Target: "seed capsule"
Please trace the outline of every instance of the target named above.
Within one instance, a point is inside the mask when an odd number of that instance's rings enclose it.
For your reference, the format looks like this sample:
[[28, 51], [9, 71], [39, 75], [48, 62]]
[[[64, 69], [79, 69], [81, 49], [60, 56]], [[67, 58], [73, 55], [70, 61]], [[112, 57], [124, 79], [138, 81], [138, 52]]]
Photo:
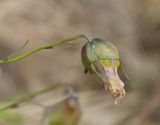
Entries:
[[117, 71], [120, 65], [119, 53], [118, 52], [116, 48], [111, 42], [105, 41], [101, 39], [97, 38], [96, 38], [91, 41], [85, 44], [82, 49], [81, 54], [81, 56], [82, 62], [85, 68], [85, 73], [87, 73], [89, 71], [93, 76], [97, 78], [102, 82], [104, 86], [111, 94], [113, 96], [117, 98], [119, 97], [123, 97], [125, 94], [124, 84], [120, 79], [118, 75]]

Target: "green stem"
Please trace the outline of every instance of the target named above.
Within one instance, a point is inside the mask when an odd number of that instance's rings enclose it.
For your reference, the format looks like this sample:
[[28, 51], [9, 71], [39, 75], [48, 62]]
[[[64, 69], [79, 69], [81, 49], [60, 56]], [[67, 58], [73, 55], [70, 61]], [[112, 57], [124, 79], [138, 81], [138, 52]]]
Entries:
[[55, 47], [63, 45], [68, 44], [74, 43], [74, 40], [81, 38], [83, 38], [88, 41], [88, 39], [85, 35], [81, 34], [83, 35], [80, 35], [66, 39], [65, 40], [57, 41], [56, 42], [45, 45], [42, 46], [29, 51], [19, 56], [8, 59], [0, 60], [0, 64], [6, 64], [16, 62], [25, 58], [26, 57], [27, 57], [33, 54], [42, 50], [47, 49], [55, 48]]
[[[31, 50], [19, 56], [11, 58], [3, 59], [5, 60], [0, 60], [0, 64], [6, 64], [16, 62], [21, 60], [35, 53], [45, 49], [50, 49], [63, 45], [67, 44], [71, 44], [75, 42], [73, 41], [80, 38], [83, 38], [88, 41], [90, 40], [86, 37], [86, 36], [82, 34], [83, 35], [80, 35], [66, 39], [65, 40], [57, 41], [56, 42], [45, 45], [42, 46]], [[18, 107], [19, 105], [24, 103], [40, 95], [55, 89], [61, 85], [59, 84], [54, 84], [44, 89], [39, 91], [23, 97], [17, 100], [16, 100], [13, 102], [0, 108], [0, 111], [6, 110], [12, 108]]]
[[21, 98], [18, 99], [11, 103], [0, 108], [0, 112], [8, 109], [15, 108], [22, 104], [23, 104], [28, 101], [38, 96], [53, 90], [61, 86], [63, 84], [55, 83], [57, 84], [53, 84], [44, 89], [41, 90], [30, 94]]

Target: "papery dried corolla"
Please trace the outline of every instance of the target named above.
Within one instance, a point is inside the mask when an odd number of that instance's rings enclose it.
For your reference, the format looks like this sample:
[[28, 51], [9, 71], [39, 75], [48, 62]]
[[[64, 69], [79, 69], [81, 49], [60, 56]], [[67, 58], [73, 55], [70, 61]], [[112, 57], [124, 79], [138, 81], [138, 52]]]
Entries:
[[120, 79], [118, 74], [117, 71], [120, 65], [119, 53], [118, 52], [116, 48], [111, 42], [102, 40], [103, 39], [96, 38], [91, 41], [86, 43], [83, 47], [81, 52], [81, 56], [82, 62], [85, 68], [85, 73], [87, 73], [89, 71], [93, 76], [97, 78], [102, 82], [104, 86], [111, 94], [113, 96], [117, 98], [121, 98], [121, 97], [125, 96], [126, 92], [125, 94], [124, 84], [122, 80]]
[[58, 103], [52, 106], [47, 107], [46, 114], [44, 119], [45, 121], [44, 120], [44, 125], [77, 125], [79, 121], [81, 116], [81, 112], [79, 104], [79, 102], [76, 96], [71, 96], [71, 95], [69, 96], [65, 99]]

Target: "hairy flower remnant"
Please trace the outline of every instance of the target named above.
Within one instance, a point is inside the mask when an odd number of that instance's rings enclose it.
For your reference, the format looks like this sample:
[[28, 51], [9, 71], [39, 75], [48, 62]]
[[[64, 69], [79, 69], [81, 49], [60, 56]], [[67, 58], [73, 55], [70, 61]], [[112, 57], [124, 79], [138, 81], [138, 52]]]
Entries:
[[96, 38], [91, 41], [87, 43], [83, 46], [81, 54], [82, 62], [85, 68], [85, 73], [89, 72], [88, 71], [95, 77], [101, 81], [106, 89], [106, 90], [110, 90], [109, 91], [113, 97], [117, 98], [121, 98], [125, 96], [126, 92], [125, 94], [124, 84], [119, 77], [117, 71], [120, 65], [119, 54], [117, 50], [113, 44], [107, 41], [108, 42], [101, 40], [103, 39]]

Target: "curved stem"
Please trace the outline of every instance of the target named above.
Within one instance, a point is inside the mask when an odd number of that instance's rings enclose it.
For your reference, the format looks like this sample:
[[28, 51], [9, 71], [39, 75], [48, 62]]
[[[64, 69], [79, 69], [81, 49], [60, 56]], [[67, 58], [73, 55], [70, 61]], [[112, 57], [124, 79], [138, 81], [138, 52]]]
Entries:
[[[56, 42], [45, 45], [42, 46], [31, 50], [19, 56], [11, 58], [3, 59], [5, 60], [0, 60], [0, 64], [6, 64], [16, 62], [21, 60], [33, 54], [45, 49], [50, 49], [63, 45], [67, 44], [71, 44], [75, 42], [73, 41], [80, 38], [83, 38], [88, 41], [90, 40], [83, 34], [81, 35], [80, 35], [66, 39], [65, 40], [57, 41]], [[0, 107], [0, 111], [6, 110], [8, 109], [15, 108], [22, 104], [23, 104], [28, 101], [38, 96], [48, 92], [55, 89], [61, 85], [62, 84], [54, 84], [44, 89], [34, 93], [28, 95], [16, 100], [13, 102], [9, 104], [2, 107]]]
[[8, 59], [0, 60], [0, 64], [6, 64], [16, 62], [25, 58], [26, 57], [27, 57], [35, 53], [45, 49], [51, 49], [56, 47], [59, 46], [63, 45], [68, 44], [74, 43], [74, 40], [81, 38], [83, 38], [87, 40], [88, 42], [88, 38], [84, 35], [82, 35], [84, 34], [80, 35], [63, 40], [59, 41], [58, 41], [45, 45], [42, 46], [31, 50], [19, 56]]

